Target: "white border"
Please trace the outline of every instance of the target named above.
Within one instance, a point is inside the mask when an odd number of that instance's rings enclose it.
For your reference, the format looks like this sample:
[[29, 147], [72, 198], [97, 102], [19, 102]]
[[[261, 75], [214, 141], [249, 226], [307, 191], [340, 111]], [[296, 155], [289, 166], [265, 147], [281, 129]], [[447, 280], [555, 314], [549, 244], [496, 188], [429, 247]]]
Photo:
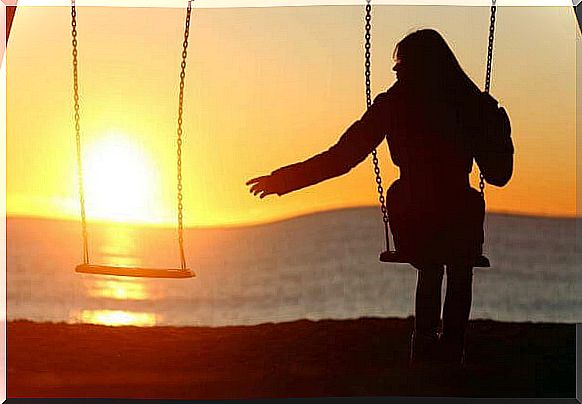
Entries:
[[[0, 23], [2, 39], [0, 46], [0, 114], [3, 123], [0, 130], [2, 137], [2, 144], [0, 148], [2, 197], [0, 204], [3, 217], [0, 232], [3, 240], [0, 261], [2, 270], [0, 277], [0, 402], [5, 402], [7, 398], [7, 346], [6, 311], [7, 307], [6, 294], [6, 148], [6, 60], [5, 56], [6, 42], [6, 4], [22, 6], [70, 6], [70, 0], [6, 0], [2, 0], [0, 14]], [[306, 6], [361, 5], [365, 4], [363, 0], [223, 0], [194, 0], [194, 8], [222, 8], [275, 7]], [[145, 7], [184, 8], [187, 0], [76, 0], [76, 6]], [[372, 0], [373, 5], [446, 5], [469, 6], [491, 6], [491, 0]], [[582, 0], [497, 0], [497, 6], [577, 6]], [[576, 395], [578, 401], [582, 402], [582, 395], [580, 374], [582, 367], [579, 356], [582, 337], [582, 324], [576, 324], [576, 339], [577, 346], [576, 353], [577, 363], [576, 372], [577, 376]]]
[[0, 232], [2, 239], [2, 252], [0, 256], [0, 262], [2, 270], [0, 274], [0, 318], [1, 322], [0, 329], [0, 402], [4, 402], [7, 398], [7, 347], [6, 338], [7, 332], [6, 327], [7, 311], [6, 282], [6, 251], [7, 247], [6, 228], [6, 60], [5, 56], [6, 40], [6, 7], [3, 2], [0, 12], [0, 26], [2, 29], [2, 42], [0, 45], [0, 114], [3, 123], [0, 130], [2, 141], [2, 146], [0, 147], [1, 171], [0, 186], [2, 189], [2, 197], [0, 203], [0, 209], [3, 213], [2, 222], [0, 226]]

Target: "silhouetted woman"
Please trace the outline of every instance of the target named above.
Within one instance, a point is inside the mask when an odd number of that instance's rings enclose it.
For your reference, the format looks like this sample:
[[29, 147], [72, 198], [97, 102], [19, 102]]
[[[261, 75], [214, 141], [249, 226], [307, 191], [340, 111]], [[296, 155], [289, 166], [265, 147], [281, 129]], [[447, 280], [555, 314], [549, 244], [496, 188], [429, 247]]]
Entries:
[[[247, 182], [251, 192], [262, 198], [270, 194], [282, 195], [346, 173], [361, 162], [386, 138], [393, 162], [400, 168], [400, 178], [391, 185], [387, 193], [387, 208], [396, 249], [410, 259], [413, 266], [418, 269], [415, 309], [415, 327], [412, 340], [411, 358], [413, 363], [442, 362], [460, 365], [463, 359], [465, 330], [468, 322], [472, 298], [472, 273], [474, 260], [482, 251], [483, 238], [484, 200], [480, 193], [470, 187], [469, 176], [475, 159], [487, 182], [501, 187], [509, 181], [513, 170], [513, 147], [508, 116], [493, 98], [479, 89], [463, 71], [451, 50], [439, 33], [429, 28], [412, 33], [399, 42], [394, 52], [397, 81], [386, 92], [379, 94], [361, 119], [352, 124], [330, 149], [307, 160], [278, 169], [269, 175], [255, 178]], [[439, 330], [441, 310], [441, 288], [445, 266], [447, 273], [447, 290], [443, 312], [442, 334]]]

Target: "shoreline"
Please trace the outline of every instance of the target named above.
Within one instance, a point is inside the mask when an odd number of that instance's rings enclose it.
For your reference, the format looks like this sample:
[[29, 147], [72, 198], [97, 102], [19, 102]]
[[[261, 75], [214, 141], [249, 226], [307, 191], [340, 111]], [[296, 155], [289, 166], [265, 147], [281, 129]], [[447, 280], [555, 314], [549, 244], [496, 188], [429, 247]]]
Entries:
[[410, 318], [362, 318], [354, 320], [302, 320], [246, 326], [200, 327], [181, 327], [161, 326], [147, 327], [52, 323], [42, 323], [20, 320], [7, 322], [8, 397], [70, 397], [213, 399], [304, 397], [393, 396], [504, 397], [573, 397], [575, 393], [576, 361], [576, 324], [544, 323], [515, 323], [480, 320], [471, 320], [467, 334], [467, 364], [464, 370], [452, 372], [433, 369], [409, 369], [408, 364], [409, 339], [414, 319]]

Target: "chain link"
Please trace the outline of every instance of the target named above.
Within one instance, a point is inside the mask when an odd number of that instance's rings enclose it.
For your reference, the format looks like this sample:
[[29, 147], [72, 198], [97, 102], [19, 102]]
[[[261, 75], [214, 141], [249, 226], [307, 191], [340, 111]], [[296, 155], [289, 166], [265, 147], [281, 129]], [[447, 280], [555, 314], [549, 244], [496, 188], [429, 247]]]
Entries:
[[76, 139], [77, 174], [79, 193], [83, 243], [83, 260], [84, 264], [89, 264], [88, 241], [88, 236], [86, 220], [85, 200], [84, 191], [82, 160], [80, 130], [79, 96], [78, 73], [78, 51], [77, 47], [78, 43], [77, 38], [77, 17], [75, 0], [72, 0], [71, 5], [72, 44], [73, 68], [74, 111]]
[[[490, 21], [488, 43], [488, 48], [486, 69], [485, 84], [485, 92], [488, 93], [490, 92], [492, 66], [493, 56], [494, 36], [495, 32], [496, 12], [496, 0], [492, 0], [492, 5], [490, 11]], [[484, 198], [485, 184], [485, 180], [484, 176], [482, 172], [480, 172], [479, 177], [480, 177], [479, 186], [480, 193]]]
[[[365, 13], [365, 76], [366, 98], [366, 105], [368, 109], [372, 106], [371, 88], [371, 10], [372, 12], [371, 0], [366, 0]], [[372, 159], [378, 195], [378, 199], [380, 204], [383, 220], [386, 239], [386, 247], [388, 252], [390, 250], [390, 246], [388, 224], [388, 217], [380, 169], [378, 157], [376, 148], [372, 152]]]
[[190, 22], [192, 0], [188, 0], [188, 4], [186, 14], [185, 28], [184, 35], [181, 65], [179, 91], [178, 121], [177, 134], [177, 197], [178, 219], [178, 238], [181, 266], [182, 271], [187, 269], [184, 250], [183, 221], [183, 196], [182, 173], [182, 142], [183, 131], [182, 127], [183, 119], [183, 107], [184, 87], [186, 63]]

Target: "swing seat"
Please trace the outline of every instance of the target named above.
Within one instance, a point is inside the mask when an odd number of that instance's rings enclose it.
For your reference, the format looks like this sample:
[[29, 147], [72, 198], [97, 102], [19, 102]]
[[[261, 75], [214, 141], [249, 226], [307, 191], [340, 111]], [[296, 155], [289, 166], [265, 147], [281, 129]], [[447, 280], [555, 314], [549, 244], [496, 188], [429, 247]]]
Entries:
[[[410, 259], [402, 254], [400, 254], [396, 251], [386, 251], [381, 253], [379, 258], [381, 262], [392, 263], [410, 263]], [[483, 255], [479, 255], [481, 256], [476, 257], [473, 267], [490, 268], [490, 262], [488, 258]]]
[[154, 278], [191, 278], [195, 276], [194, 272], [191, 269], [157, 268], [127, 267], [119, 266], [95, 265], [91, 264], [80, 264], [74, 270], [79, 273], [102, 275], [124, 276]]

